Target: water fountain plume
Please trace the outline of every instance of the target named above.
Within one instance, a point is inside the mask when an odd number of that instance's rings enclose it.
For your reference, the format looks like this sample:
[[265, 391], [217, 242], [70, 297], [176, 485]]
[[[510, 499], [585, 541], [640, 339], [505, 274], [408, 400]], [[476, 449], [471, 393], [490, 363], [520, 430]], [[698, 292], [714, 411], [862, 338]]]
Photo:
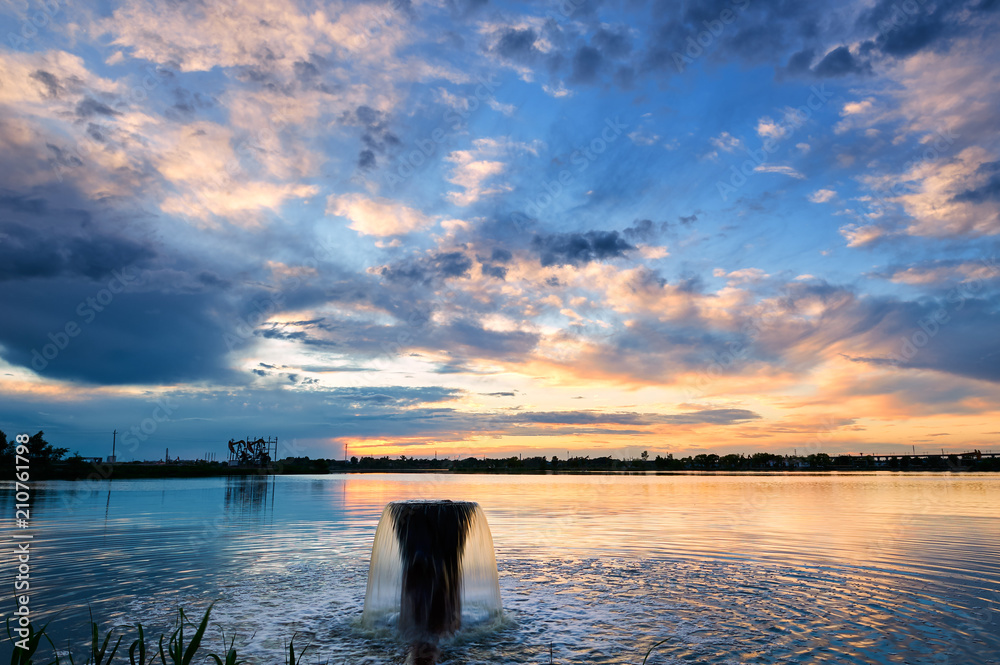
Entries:
[[477, 503], [446, 501], [407, 501], [391, 502], [385, 507], [374, 537], [363, 618], [367, 625], [395, 617], [400, 636], [412, 645], [410, 662], [436, 662], [439, 639], [451, 636], [461, 627], [463, 618], [478, 619], [497, 615], [502, 611], [493, 541], [484, 513]]

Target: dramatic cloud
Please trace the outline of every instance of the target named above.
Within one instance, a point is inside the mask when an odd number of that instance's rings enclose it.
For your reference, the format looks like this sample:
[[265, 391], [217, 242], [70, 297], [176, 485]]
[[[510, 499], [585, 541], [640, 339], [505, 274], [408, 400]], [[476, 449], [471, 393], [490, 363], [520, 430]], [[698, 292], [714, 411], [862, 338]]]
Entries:
[[74, 4], [29, 38], [18, 2], [0, 9], [0, 142], [0, 417], [4, 430], [20, 430], [25, 419], [87, 455], [100, 452], [86, 432], [147, 418], [157, 398], [180, 406], [132, 455], [163, 449], [156, 437], [228, 437], [234, 421], [296, 439], [298, 455], [391, 454], [596, 451], [637, 446], [656, 452], [737, 447], [784, 452], [827, 430], [831, 451], [870, 442], [903, 447], [932, 429], [950, 432], [952, 448], [987, 448], [1000, 401], [996, 334], [1000, 301], [1000, 73], [999, 16], [992, 2], [767, 2], [499, 4], [468, 0], [439, 3], [180, 3], [164, 0], [113, 0], [98, 11]]
[[361, 234], [384, 237], [403, 234], [424, 229], [432, 224], [433, 220], [413, 209], [386, 199], [371, 199], [359, 194], [331, 195], [327, 200], [326, 214], [341, 216], [350, 220], [349, 227]]
[[532, 248], [538, 253], [542, 266], [571, 264], [572, 265], [621, 257], [636, 248], [619, 235], [617, 231], [606, 232], [602, 231], [588, 231], [584, 233], [573, 233], [546, 235], [536, 235], [532, 241]]

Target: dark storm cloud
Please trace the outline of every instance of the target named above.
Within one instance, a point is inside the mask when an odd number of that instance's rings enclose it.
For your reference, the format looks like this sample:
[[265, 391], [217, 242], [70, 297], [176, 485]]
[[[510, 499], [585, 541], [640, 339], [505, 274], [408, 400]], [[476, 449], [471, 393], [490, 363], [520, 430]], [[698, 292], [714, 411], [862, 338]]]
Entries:
[[366, 149], [359, 152], [358, 163], [358, 167], [362, 169], [367, 170], [375, 167], [376, 163], [376, 158], [375, 154], [372, 150]]
[[639, 426], [649, 426], [658, 424], [681, 425], [724, 425], [741, 423], [761, 418], [757, 413], [743, 409], [705, 409], [679, 414], [664, 414], [621, 412], [574, 411], [558, 412], [523, 412], [509, 417], [509, 421], [542, 424], [602, 424], [606, 425], [617, 424]]
[[818, 361], [817, 350], [839, 347], [848, 349], [844, 354], [854, 359], [866, 358], [874, 363], [904, 368], [932, 369], [944, 373], [1000, 383], [1000, 357], [997, 353], [995, 330], [1000, 329], [1000, 296], [992, 295], [984, 282], [977, 280], [952, 286], [935, 297], [914, 301], [875, 296], [859, 297], [851, 290], [831, 284], [789, 284], [780, 303], [791, 321], [800, 316], [803, 309], [822, 305], [822, 314], [809, 325], [786, 325], [784, 316], [779, 316], [760, 335], [752, 347], [755, 356], [796, 368], [810, 366]]
[[[745, 65], [770, 64], [786, 74], [822, 77], [838, 77], [870, 73], [872, 61], [881, 57], [906, 58], [926, 49], [944, 49], [954, 39], [967, 35], [985, 25], [996, 3], [984, 3], [977, 0], [937, 3], [882, 0], [856, 14], [847, 10], [832, 12], [829, 4], [776, 0], [754, 2], [714, 0], [684, 6], [673, 3], [659, 3], [653, 15], [658, 24], [633, 62], [642, 71], [658, 71], [672, 77], [686, 68], [677, 66], [677, 55], [688, 56], [694, 60], [704, 57], [713, 62], [738, 61]], [[719, 23], [724, 11], [732, 11], [734, 18], [726, 24]], [[848, 44], [859, 44], [853, 52]]]
[[351, 113], [344, 113], [340, 120], [346, 124], [360, 125], [363, 129], [361, 136], [361, 141], [364, 147], [359, 153], [358, 162], [358, 167], [363, 170], [370, 170], [377, 165], [377, 157], [401, 145], [399, 138], [388, 127], [388, 117], [384, 113], [366, 105], [360, 105]]
[[405, 260], [397, 263], [384, 266], [379, 269], [379, 274], [391, 282], [414, 283], [428, 284], [434, 280], [468, 276], [472, 265], [472, 260], [460, 252], [437, 252], [428, 256]]
[[[251, 342], [260, 323], [289, 303], [308, 299], [307, 305], [344, 296], [333, 289], [311, 294], [305, 287], [282, 292], [262, 288], [267, 272], [248, 272], [246, 264], [230, 268], [227, 253], [172, 252], [139, 220], [130, 219], [125, 213], [85, 199], [68, 184], [36, 188], [32, 194], [0, 194], [0, 306], [5, 322], [0, 328], [0, 343], [6, 361], [32, 369], [44, 376], [97, 384], [150, 384], [205, 380], [241, 382], [230, 370], [229, 353]], [[355, 299], [370, 298], [366, 289], [375, 279], [365, 274], [343, 290]], [[0, 168], [14, 167], [5, 156], [0, 154]]]
[[[10, 324], [4, 326], [0, 339], [7, 350], [6, 359], [15, 364], [31, 367], [44, 376], [102, 384], [145, 383], [170, 383], [208, 377], [220, 378], [229, 375], [223, 362], [227, 349], [223, 336], [224, 330], [211, 314], [217, 303], [208, 294], [111, 293], [122, 287], [114, 282], [24, 280], [14, 289], [4, 290], [0, 296], [0, 309], [10, 317]], [[127, 289], [129, 280], [127, 271], [123, 283]], [[39, 302], [47, 303], [43, 310], [37, 306]], [[64, 333], [78, 331], [71, 338]]]
[[90, 97], [85, 97], [76, 105], [76, 114], [82, 118], [88, 118], [97, 115], [108, 117], [120, 115], [120, 113], [103, 103], [96, 100]]
[[539, 256], [542, 266], [559, 265], [577, 265], [595, 261], [600, 261], [625, 256], [627, 252], [636, 248], [615, 231], [592, 231], [580, 233], [564, 233], [544, 235], [535, 235], [532, 240], [532, 248]]
[[963, 30], [963, 13], [976, 10], [975, 2], [955, 2], [933, 3], [919, 2], [903, 3], [893, 0], [881, 0], [859, 17], [858, 26], [875, 34], [874, 43], [882, 52], [895, 57], [905, 57], [931, 46], [944, 37], [957, 34]]
[[509, 269], [504, 265], [512, 259], [512, 254], [509, 250], [502, 248], [494, 248], [489, 258], [485, 258], [477, 255], [476, 259], [481, 263], [481, 273], [486, 276], [492, 277], [501, 281], [505, 280]]
[[807, 48], [791, 55], [785, 69], [788, 73], [797, 75], [810, 73], [812, 71], [811, 67], [816, 55], [814, 48]]
[[350, 401], [371, 402], [383, 405], [390, 404], [400, 406], [407, 406], [415, 404], [448, 401], [455, 399], [461, 395], [463, 390], [439, 386], [426, 386], [424, 387], [394, 387], [364, 388], [342, 388], [332, 389], [328, 392], [333, 397], [345, 399]]
[[491, 277], [503, 281], [505, 280], [508, 272], [508, 268], [504, 266], [493, 265], [484, 263], [481, 267], [481, 271], [483, 275]]
[[630, 54], [632, 48], [631, 41], [627, 27], [607, 28], [602, 26], [595, 33], [591, 41], [593, 46], [606, 56], [615, 59], [623, 58]]
[[320, 76], [320, 70], [315, 62], [305, 61], [296, 61], [293, 65], [293, 72], [300, 82], [311, 82]]
[[212, 108], [215, 104], [215, 100], [209, 96], [200, 92], [192, 92], [184, 88], [177, 87], [173, 91], [174, 103], [168, 109], [166, 115], [173, 119], [178, 119], [191, 116], [199, 110], [206, 110]]
[[41, 83], [44, 87], [46, 92], [46, 96], [53, 98], [58, 97], [62, 88], [60, 85], [57, 77], [49, 72], [42, 70], [37, 70], [29, 76], [33, 79]]
[[841, 46], [831, 51], [822, 58], [812, 71], [817, 77], [837, 77], [852, 74], [859, 74], [868, 72], [871, 68], [865, 63], [861, 63], [857, 61], [846, 46]]
[[574, 83], [592, 83], [597, 77], [603, 61], [602, 55], [598, 49], [588, 46], [581, 46], [573, 56], [572, 65], [572, 73], [569, 80]]
[[634, 221], [633, 225], [623, 230], [622, 234], [625, 239], [631, 242], [643, 242], [648, 243], [654, 241], [658, 238], [659, 234], [667, 230], [668, 226], [667, 222], [656, 223], [648, 219], [643, 219]]
[[509, 250], [501, 248], [493, 248], [491, 255], [491, 261], [499, 263], [506, 263], [511, 260], [513, 255]]
[[1000, 384], [1000, 355], [997, 348], [995, 331], [1000, 329], [1000, 298], [972, 298], [959, 286], [941, 300], [934, 303], [893, 303], [884, 311], [880, 327], [873, 332], [872, 344], [877, 344], [883, 353], [870, 355], [899, 367], [929, 369]]
[[[112, 271], [135, 264], [141, 264], [153, 258], [157, 254], [152, 248], [131, 240], [95, 228], [90, 213], [79, 209], [50, 208], [45, 199], [7, 195], [0, 198], [0, 281], [11, 281], [29, 277], [80, 276], [95, 279], [111, 275]], [[54, 233], [57, 223], [59, 232]]]
[[534, 333], [519, 331], [500, 331], [484, 329], [478, 322], [470, 320], [458, 320], [444, 326], [439, 326], [430, 332], [427, 346], [451, 349], [456, 349], [453, 353], [468, 352], [472, 358], [479, 357], [498, 359], [520, 360], [532, 351], [539, 341], [539, 336]]
[[989, 176], [988, 181], [982, 185], [973, 189], [969, 189], [954, 196], [952, 200], [956, 202], [979, 204], [989, 201], [995, 201], [1000, 200], [1000, 161], [981, 164], [977, 169], [977, 173]]
[[529, 28], [524, 29], [506, 28], [502, 32], [493, 49], [498, 54], [505, 59], [521, 62], [530, 62], [542, 54], [535, 46], [538, 37], [536, 32]]

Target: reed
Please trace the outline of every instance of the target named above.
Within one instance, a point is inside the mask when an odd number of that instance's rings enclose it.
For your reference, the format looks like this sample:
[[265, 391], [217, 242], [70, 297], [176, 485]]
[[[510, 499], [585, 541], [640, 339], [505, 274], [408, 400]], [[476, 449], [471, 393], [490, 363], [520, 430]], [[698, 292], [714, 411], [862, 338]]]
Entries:
[[[189, 665], [209, 660], [219, 665], [244, 665], [247, 661], [240, 659], [235, 646], [235, 634], [226, 645], [226, 633], [222, 632], [223, 655], [208, 651], [203, 642], [208, 627], [212, 604], [206, 610], [199, 623], [192, 622], [181, 607], [178, 611], [176, 628], [168, 635], [161, 635], [158, 640], [149, 644], [145, 629], [140, 622], [134, 625], [137, 635], [128, 648], [127, 654], [129, 665]], [[13, 649], [11, 665], [77, 665], [72, 647], [62, 657], [47, 632], [48, 624], [36, 630], [32, 624], [27, 625], [28, 634], [25, 639], [12, 634], [9, 618], [6, 625], [9, 644]], [[115, 641], [115, 633], [120, 627], [111, 628], [102, 639], [99, 627], [91, 615], [90, 644], [85, 647], [85, 659], [80, 665], [103, 665], [124, 664], [125, 653], [117, 653], [126, 635], [119, 635]], [[294, 634], [283, 655], [286, 665], [300, 665], [308, 646], [296, 653]], [[44, 639], [51, 649], [51, 657], [42, 660], [39, 650]]]

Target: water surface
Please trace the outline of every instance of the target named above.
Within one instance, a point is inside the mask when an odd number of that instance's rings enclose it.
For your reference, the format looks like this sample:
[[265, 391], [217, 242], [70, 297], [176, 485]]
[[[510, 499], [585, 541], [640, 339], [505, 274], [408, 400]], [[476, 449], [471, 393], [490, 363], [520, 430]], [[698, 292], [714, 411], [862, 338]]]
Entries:
[[[495, 541], [505, 613], [501, 622], [459, 635], [444, 651], [449, 663], [549, 663], [589, 663], [641, 663], [648, 648], [660, 641], [648, 663], [1000, 663], [1000, 475], [878, 474], [616, 475], [554, 475], [536, 476], [379, 474], [44, 483], [36, 485], [33, 509], [32, 606], [36, 619], [54, 618], [51, 629], [62, 645], [81, 644], [89, 605], [104, 627], [138, 621], [166, 631], [179, 605], [196, 614], [216, 600], [213, 619], [255, 663], [281, 662], [280, 649], [294, 633], [298, 644], [312, 643], [308, 663], [400, 663], [403, 651], [390, 635], [365, 632], [360, 625], [371, 543], [382, 507], [390, 500], [444, 498], [478, 501], [487, 515]], [[2, 509], [5, 522], [12, 527], [13, 496], [6, 483]], [[1, 584], [12, 590], [13, 569], [5, 565]], [[222, 652], [218, 627], [209, 644]]]

